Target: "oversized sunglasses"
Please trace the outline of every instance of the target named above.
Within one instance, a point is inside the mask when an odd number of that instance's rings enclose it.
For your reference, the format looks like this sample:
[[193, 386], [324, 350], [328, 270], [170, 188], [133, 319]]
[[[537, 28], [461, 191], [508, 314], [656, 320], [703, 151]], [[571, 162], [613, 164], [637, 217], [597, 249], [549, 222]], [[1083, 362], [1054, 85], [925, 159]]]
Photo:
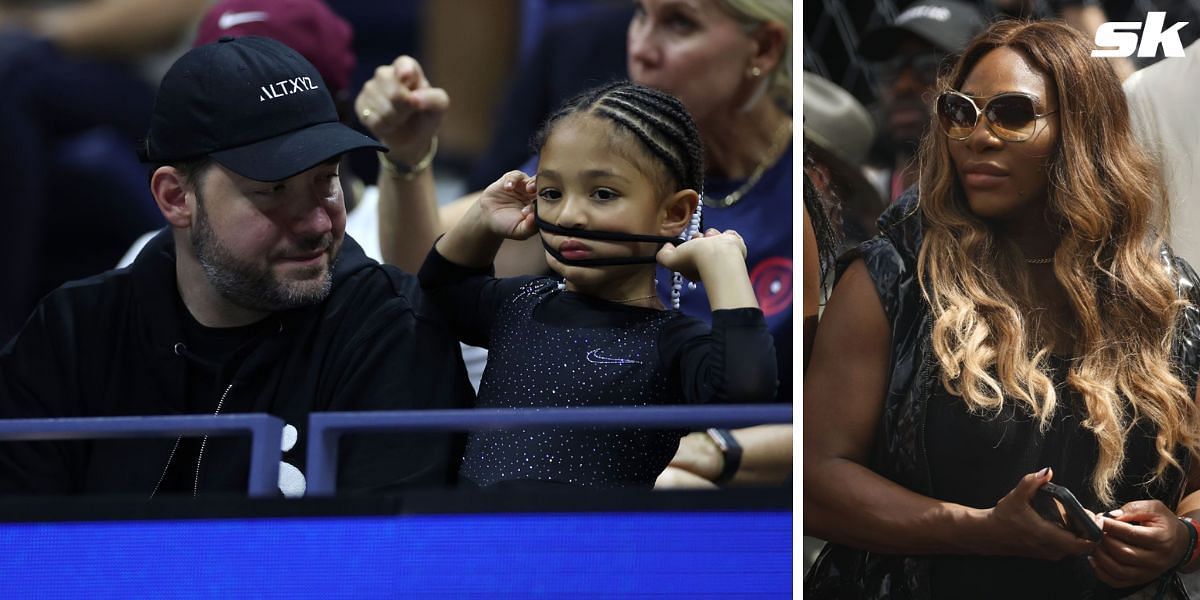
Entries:
[[1020, 92], [1005, 92], [987, 98], [982, 111], [972, 97], [956, 91], [945, 91], [938, 96], [936, 102], [936, 112], [941, 129], [951, 139], [961, 141], [967, 139], [977, 127], [981, 113], [986, 119], [988, 128], [996, 137], [1009, 142], [1020, 142], [1028, 140], [1035, 133], [1037, 120], [1057, 111], [1037, 113], [1035, 96]]

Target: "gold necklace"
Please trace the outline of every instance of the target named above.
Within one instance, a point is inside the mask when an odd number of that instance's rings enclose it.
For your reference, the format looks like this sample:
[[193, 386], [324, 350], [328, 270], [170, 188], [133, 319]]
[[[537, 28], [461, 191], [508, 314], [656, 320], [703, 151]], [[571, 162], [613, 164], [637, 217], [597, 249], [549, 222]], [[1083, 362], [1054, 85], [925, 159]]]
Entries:
[[657, 294], [653, 294], [641, 297], [633, 298], [622, 300], [611, 300], [611, 302], [618, 303], [626, 303], [649, 299], [653, 298], [657, 298]]
[[1053, 257], [1044, 257], [1046, 258], [1025, 259], [1026, 264], [1037, 264], [1035, 265], [1051, 264], [1053, 261]]
[[751, 174], [742, 185], [729, 194], [718, 200], [711, 199], [706, 196], [702, 197], [704, 206], [714, 208], [727, 208], [739, 202], [758, 182], [770, 166], [774, 165], [781, 154], [786, 142], [790, 141], [792, 137], [792, 125], [790, 121], [783, 135], [779, 136], [772, 144]]

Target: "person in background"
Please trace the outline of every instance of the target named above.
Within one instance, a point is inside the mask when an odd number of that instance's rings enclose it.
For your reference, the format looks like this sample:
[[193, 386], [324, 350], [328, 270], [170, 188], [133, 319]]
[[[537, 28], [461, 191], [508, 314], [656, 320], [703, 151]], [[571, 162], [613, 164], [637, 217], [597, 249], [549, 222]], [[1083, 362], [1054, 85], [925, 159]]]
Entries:
[[1200, 121], [1196, 117], [1190, 99], [1200, 94], [1200, 43], [1194, 42], [1185, 49], [1185, 57], [1164, 60], [1136, 72], [1123, 82], [1134, 132], [1142, 146], [1159, 165], [1163, 173], [1171, 214], [1171, 243], [1176, 252], [1190, 261], [1200, 261]]
[[626, 53], [624, 38], [635, 5], [627, 0], [593, 0], [589, 2], [577, 2], [558, 11], [548, 10], [543, 23], [533, 31], [539, 35], [513, 70], [513, 78], [496, 113], [495, 126], [486, 149], [475, 162], [466, 183], [468, 191], [482, 189], [495, 180], [496, 174], [520, 168], [528, 161], [531, 152], [530, 141], [544, 121], [562, 104], [585, 90], [626, 76]]
[[186, 49], [189, 34], [207, 5], [207, 0], [12, 0], [0, 2], [0, 167], [0, 177], [7, 185], [1, 204], [6, 232], [0, 239], [0, 277], [6, 284], [0, 299], [0, 345], [16, 334], [39, 298], [62, 283], [109, 267], [140, 233], [163, 224], [145, 187], [146, 174], [132, 148], [147, 128], [156, 86], [167, 66]]
[[878, 192], [867, 179], [864, 173], [865, 160], [875, 136], [875, 128], [869, 113], [851, 94], [820, 76], [805, 71], [803, 104], [804, 116], [805, 170], [821, 196], [837, 206], [836, 229], [842, 230], [838, 246], [832, 250], [834, 257], [823, 257], [827, 263], [843, 250], [853, 247], [878, 233], [875, 222], [885, 206]]
[[[792, 55], [791, 2], [772, 0], [717, 0], [694, 2], [648, 0], [638, 3], [628, 33], [629, 74], [632, 81], [669, 92], [679, 98], [696, 119], [705, 154], [705, 220], [710, 228], [737, 230], [746, 242], [751, 281], [774, 340], [780, 381], [777, 402], [792, 400], [792, 206]], [[766, 425], [750, 428], [692, 433], [682, 439], [670, 473], [696, 475], [687, 482], [706, 485], [780, 484], [791, 478], [791, 425]], [[684, 294], [680, 308], [685, 314], [703, 318], [710, 312], [700, 289]], [[656, 486], [669, 488], [677, 484], [666, 471]], [[664, 297], [670, 280], [660, 269], [659, 290]]]
[[[153, 168], [149, 188], [170, 228], [154, 236], [130, 266], [59, 287], [42, 301], [17, 337], [0, 351], [0, 419], [127, 415], [269, 413], [287, 422], [279, 491], [288, 497], [304, 495], [308, 416], [315, 411], [340, 411], [459, 408], [473, 400], [456, 343], [425, 302], [415, 277], [367, 258], [354, 240], [344, 235], [346, 214], [338, 171], [341, 154], [356, 148], [384, 149], [376, 141], [341, 124], [328, 86], [311, 63], [276, 40], [249, 35], [197, 47], [180, 58], [163, 78], [141, 155]], [[247, 439], [179, 437], [178, 439], [0, 443], [0, 494], [63, 494], [96, 493], [140, 495], [233, 493], [244, 488], [249, 468]], [[452, 483], [460, 454], [457, 437], [439, 434], [360, 435], [348, 440], [340, 458], [339, 490], [355, 492], [381, 492]]]
[[909, 6], [892, 23], [864, 33], [858, 48], [860, 55], [872, 64], [873, 72], [881, 88], [879, 114], [883, 164], [871, 176], [883, 193], [887, 203], [891, 203], [917, 180], [914, 159], [920, 141], [926, 133], [932, 110], [930, 97], [940, 71], [984, 25], [984, 18], [975, 6], [955, 0], [921, 0]]

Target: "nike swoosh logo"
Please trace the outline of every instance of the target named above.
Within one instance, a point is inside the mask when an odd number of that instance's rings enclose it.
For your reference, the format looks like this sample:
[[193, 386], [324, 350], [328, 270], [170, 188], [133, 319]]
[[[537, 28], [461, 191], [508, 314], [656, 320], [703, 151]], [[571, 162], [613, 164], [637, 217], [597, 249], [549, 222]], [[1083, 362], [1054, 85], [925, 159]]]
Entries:
[[586, 358], [588, 361], [594, 364], [644, 364], [640, 361], [622, 358], [616, 358], [603, 356], [599, 355], [600, 349], [593, 349], [587, 353]]
[[246, 23], [266, 21], [268, 18], [268, 13], [260, 11], [253, 11], [249, 12], [225, 12], [219, 18], [218, 23], [218, 27], [223, 30], [229, 29]]

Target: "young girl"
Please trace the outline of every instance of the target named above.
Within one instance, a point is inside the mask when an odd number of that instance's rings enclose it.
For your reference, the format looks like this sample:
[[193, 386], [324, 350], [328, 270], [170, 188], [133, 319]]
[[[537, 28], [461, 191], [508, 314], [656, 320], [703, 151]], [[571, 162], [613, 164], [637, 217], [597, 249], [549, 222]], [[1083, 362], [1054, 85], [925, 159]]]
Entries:
[[[540, 158], [536, 179], [514, 170], [489, 186], [468, 213], [435, 245], [420, 272], [421, 285], [444, 310], [461, 341], [491, 349], [477, 399], [479, 407], [605, 406], [713, 402], [769, 402], [776, 393], [775, 351], [747, 274], [744, 243], [734, 231], [699, 233], [699, 194], [702, 189], [702, 151], [694, 122], [676, 98], [645, 87], [620, 81], [582, 94], [549, 119], [538, 139]], [[530, 429], [472, 433], [460, 472], [466, 482], [482, 486], [518, 480], [597, 486], [651, 486], [678, 447], [679, 431]], [[663, 307], [655, 291], [655, 262], [691, 279], [704, 281], [713, 312], [712, 326]], [[540, 234], [550, 266], [564, 281], [548, 277], [493, 278], [490, 266], [503, 239], [524, 239]], [[677, 304], [680, 280], [677, 275], [673, 303]]]

